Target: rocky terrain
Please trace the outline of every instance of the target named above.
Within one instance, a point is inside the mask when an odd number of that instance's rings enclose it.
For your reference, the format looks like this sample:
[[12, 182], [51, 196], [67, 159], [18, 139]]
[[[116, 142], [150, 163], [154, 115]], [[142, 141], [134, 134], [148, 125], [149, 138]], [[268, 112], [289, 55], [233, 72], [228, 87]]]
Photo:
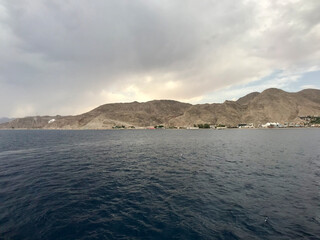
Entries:
[[260, 93], [256, 92], [251, 93], [235, 101], [226, 101], [220, 104], [215, 103], [211, 104], [203, 104], [193, 105], [170, 100], [156, 100], [143, 103], [138, 102], [107, 104], [100, 106], [84, 114], [73, 116], [39, 116], [20, 118], [15, 119], [9, 122], [0, 124], [0, 128], [5, 129], [18, 129], [22, 128], [27, 129], [36, 129], [40, 128], [49, 129], [108, 129], [117, 126], [132, 127], [145, 127], [159, 125], [163, 125], [166, 127], [190, 127], [196, 124], [202, 124], [207, 123], [211, 125], [223, 124], [231, 127], [236, 126], [241, 123], [252, 123], [256, 126], [270, 122], [301, 122], [300, 116], [320, 116], [320, 90], [312, 89], [308, 89], [295, 93], [286, 92], [279, 89], [271, 88]]
[[0, 124], [3, 123], [9, 122], [14, 119], [4, 117], [2, 118], [0, 118]]

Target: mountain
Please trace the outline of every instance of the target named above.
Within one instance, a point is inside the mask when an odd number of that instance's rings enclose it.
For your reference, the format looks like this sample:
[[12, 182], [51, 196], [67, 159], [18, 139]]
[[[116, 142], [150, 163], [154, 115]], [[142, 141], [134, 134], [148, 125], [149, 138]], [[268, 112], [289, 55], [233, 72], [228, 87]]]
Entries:
[[2, 123], [6, 123], [12, 121], [10, 120], [14, 120], [11, 118], [3, 117], [1, 118], [0, 119], [0, 125]]
[[258, 95], [261, 93], [257, 92], [253, 92], [251, 93], [246, 95], [246, 96], [239, 98], [236, 102], [241, 105], [245, 105], [247, 104]]
[[215, 125], [220, 124], [231, 126], [236, 126], [240, 123], [252, 123], [256, 126], [270, 122], [277, 122], [281, 123], [288, 122], [301, 122], [300, 116], [320, 116], [320, 90], [314, 89], [308, 89], [293, 93], [274, 88], [270, 88], [260, 93], [254, 92], [240, 98], [236, 101], [225, 101], [224, 103], [202, 104], [194, 105], [171, 100], [156, 100], [143, 103], [138, 102], [106, 104], [98, 107], [84, 114], [73, 116], [38, 116], [15, 119], [8, 123], [4, 123], [0, 124], [0, 128], [31, 128], [60, 129], [108, 129], [116, 126], [135, 127], [145, 127], [159, 125], [185, 127], [206, 123]]

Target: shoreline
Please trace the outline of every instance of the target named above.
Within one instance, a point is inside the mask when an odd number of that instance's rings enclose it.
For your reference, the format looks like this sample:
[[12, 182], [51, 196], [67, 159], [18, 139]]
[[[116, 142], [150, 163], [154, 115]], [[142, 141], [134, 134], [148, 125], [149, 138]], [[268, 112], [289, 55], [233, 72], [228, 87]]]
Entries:
[[214, 131], [219, 130], [282, 130], [303, 129], [319, 129], [320, 127], [316, 126], [318, 127], [297, 127], [277, 128], [225, 128], [221, 129], [205, 128], [190, 129], [186, 128], [166, 128], [160, 129], [140, 128], [133, 129], [131, 128], [118, 129], [106, 128], [99, 128], [95, 129], [91, 128], [83, 128], [68, 129], [58, 128], [54, 129], [50, 128], [13, 128], [15, 129], [10, 128], [6, 128], [0, 129], [0, 131], [15, 131], [32, 130], [36, 130], [57, 131], [86, 131], [91, 130], [95, 131], [100, 130], [98, 131], [105, 130], [120, 131], [127, 130], [131, 131], [146, 130], [152, 131], [175, 130], [187, 130], [191, 131], [198, 130], [204, 131], [202, 130], [210, 130]]

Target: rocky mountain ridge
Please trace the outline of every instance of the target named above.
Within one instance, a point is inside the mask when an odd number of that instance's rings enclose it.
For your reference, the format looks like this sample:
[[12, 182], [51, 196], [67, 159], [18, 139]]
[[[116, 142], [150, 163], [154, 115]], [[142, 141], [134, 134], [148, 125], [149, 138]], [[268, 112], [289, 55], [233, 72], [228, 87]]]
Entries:
[[74, 116], [39, 116], [20, 118], [15, 119], [10, 122], [0, 124], [0, 128], [5, 129], [92, 129], [108, 129], [118, 126], [123, 126], [127, 128], [150, 127], [148, 126], [163, 125], [166, 127], [190, 127], [196, 124], [202, 124], [207, 123], [211, 125], [223, 124], [231, 127], [236, 126], [241, 123], [253, 123], [256, 127], [267, 122], [301, 122], [301, 116], [320, 116], [320, 90], [314, 89], [307, 89], [294, 93], [287, 92], [275, 88], [271, 88], [260, 93], [254, 92], [240, 98], [236, 101], [226, 101], [223, 103], [201, 104], [194, 105], [171, 100], [155, 100], [143, 103], [136, 102], [126, 103], [115, 103], [102, 105], [86, 113]]

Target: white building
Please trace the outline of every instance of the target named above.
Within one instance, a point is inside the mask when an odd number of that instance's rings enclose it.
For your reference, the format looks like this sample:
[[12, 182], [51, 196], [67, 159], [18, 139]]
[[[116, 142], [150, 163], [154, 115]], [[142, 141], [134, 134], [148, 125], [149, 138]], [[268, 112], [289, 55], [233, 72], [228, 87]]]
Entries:
[[281, 124], [277, 122], [278, 123], [274, 122], [269, 122], [260, 126], [264, 127], [262, 128], [275, 128], [282, 127], [282, 125]]
[[54, 119], [52, 119], [48, 121], [48, 124], [52, 123], [56, 120]]

